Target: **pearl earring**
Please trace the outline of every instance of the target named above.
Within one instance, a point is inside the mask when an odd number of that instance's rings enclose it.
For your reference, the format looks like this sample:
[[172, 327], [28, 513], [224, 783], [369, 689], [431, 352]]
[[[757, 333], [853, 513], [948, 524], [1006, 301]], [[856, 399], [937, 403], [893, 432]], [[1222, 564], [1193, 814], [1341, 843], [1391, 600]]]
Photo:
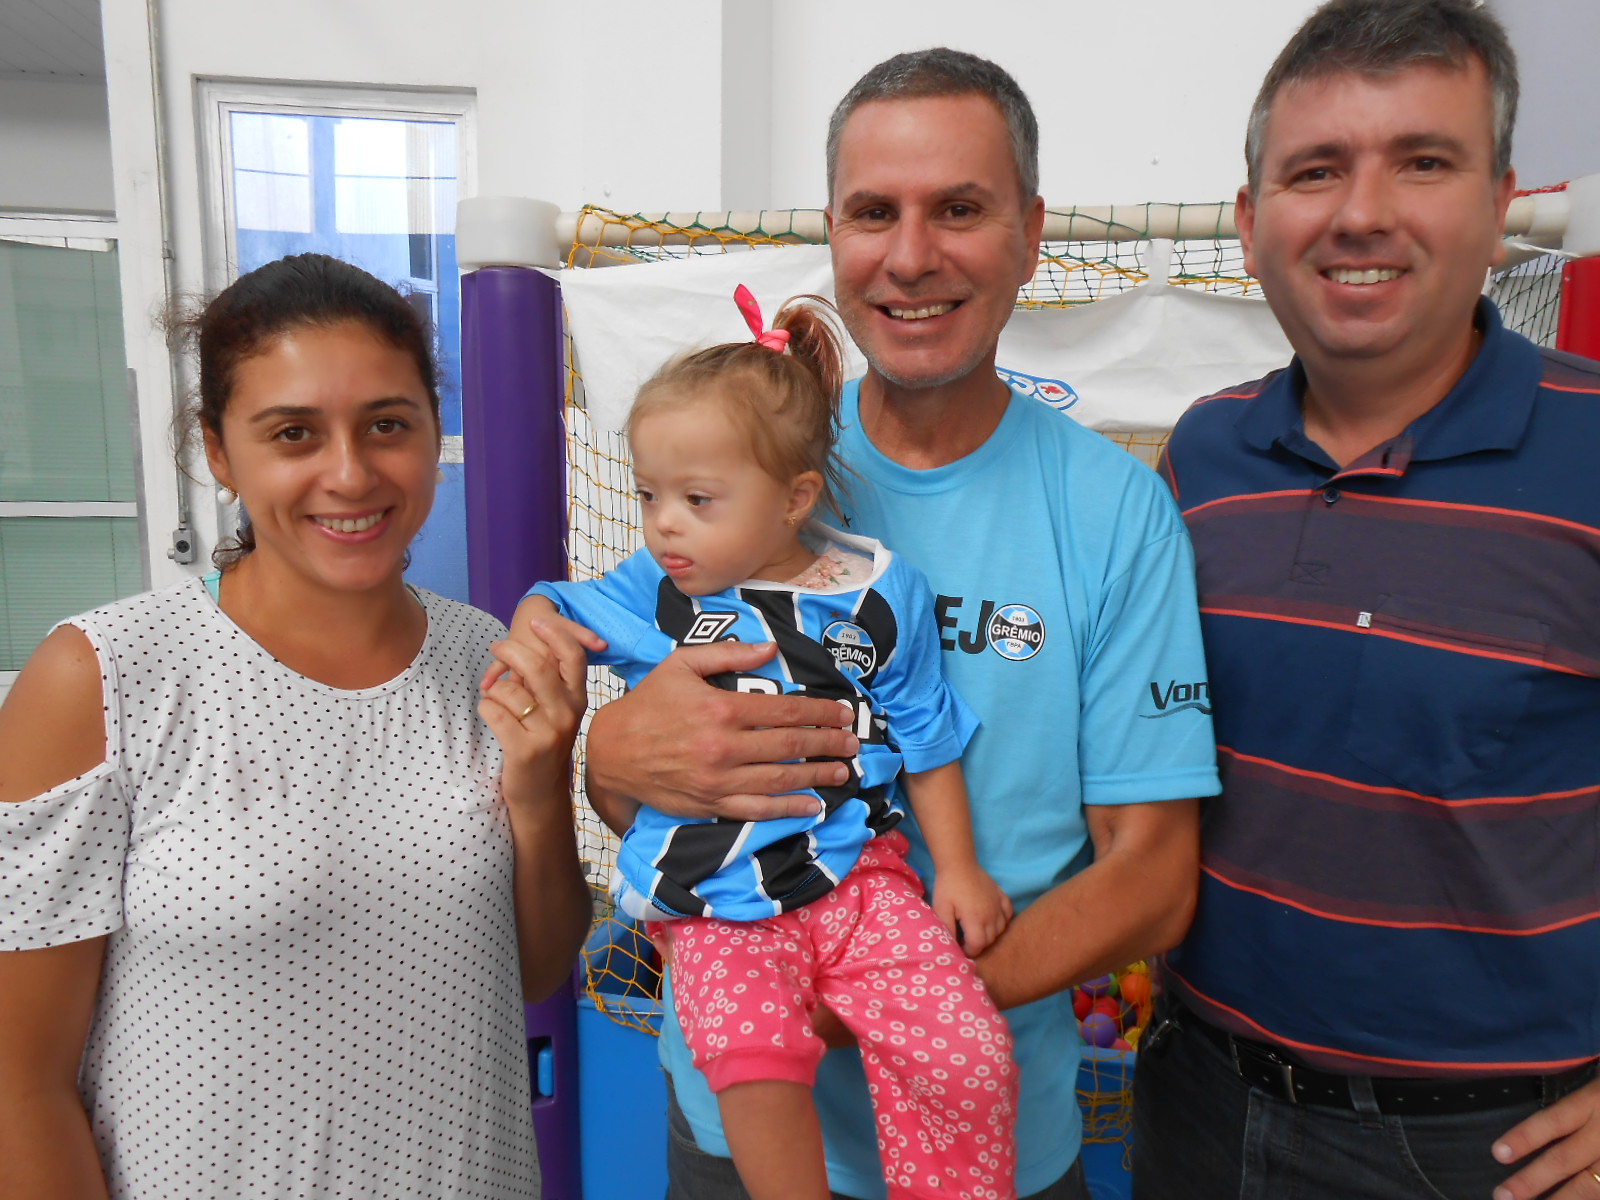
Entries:
[[237, 502], [238, 496], [234, 490], [225, 485], [219, 484], [216, 489], [216, 498], [218, 503], [225, 507], [231, 506]]

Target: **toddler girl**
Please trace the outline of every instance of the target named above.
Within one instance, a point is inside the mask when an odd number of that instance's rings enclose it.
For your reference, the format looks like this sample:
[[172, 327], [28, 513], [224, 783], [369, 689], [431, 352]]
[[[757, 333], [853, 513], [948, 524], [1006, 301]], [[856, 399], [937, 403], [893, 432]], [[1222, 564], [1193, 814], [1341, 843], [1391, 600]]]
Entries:
[[[851, 535], [812, 519], [819, 500], [831, 504], [840, 478], [833, 451], [842, 368], [839, 338], [817, 304], [790, 302], [765, 332], [754, 299], [743, 286], [735, 293], [756, 340], [716, 346], [669, 362], [640, 391], [627, 422], [646, 546], [598, 581], [538, 584], [531, 592], [607, 640], [607, 650], [590, 655], [633, 685], [677, 646], [729, 639], [777, 643], [777, 656], [761, 670], [711, 680], [733, 690], [826, 695], [852, 707], [861, 748], [845, 785], [817, 790], [819, 810], [811, 816], [751, 822], [673, 818], [643, 806], [622, 841], [613, 888], [617, 904], [667, 944], [677, 1016], [696, 1064], [716, 1095], [732, 1157], [753, 1200], [824, 1200], [828, 1194], [820, 1135], [809, 1090], [825, 1047], [812, 1029], [812, 1011], [824, 1003], [857, 1035], [871, 1088], [890, 1197], [1013, 1197], [1015, 1073], [1008, 1029], [968, 962], [999, 934], [1011, 916], [1009, 900], [976, 862], [959, 757], [977, 722], [942, 678], [931, 592], [923, 576], [872, 539]], [[930, 907], [904, 856], [903, 791], [937, 868]]]

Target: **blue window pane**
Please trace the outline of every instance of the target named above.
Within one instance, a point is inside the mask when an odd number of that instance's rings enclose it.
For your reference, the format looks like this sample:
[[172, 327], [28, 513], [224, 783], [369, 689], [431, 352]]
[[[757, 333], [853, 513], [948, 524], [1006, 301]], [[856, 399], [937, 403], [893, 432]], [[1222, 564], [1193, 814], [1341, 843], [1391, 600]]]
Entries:
[[456, 195], [456, 129], [452, 122], [234, 112], [229, 123], [234, 153], [234, 214], [237, 266], [241, 274], [285, 255], [318, 251], [357, 265], [412, 295], [436, 328], [441, 382], [441, 426], [445, 436], [460, 436], [460, 301], [454, 230]]
[[[318, 251], [361, 267], [405, 292], [436, 331], [442, 434], [461, 437], [460, 296], [454, 230], [456, 195], [457, 131], [453, 122], [237, 112], [231, 114], [235, 242], [240, 275], [286, 255]], [[447, 465], [431, 517], [413, 545], [409, 580], [449, 597], [467, 599], [464, 488], [460, 465]]]
[[467, 542], [464, 470], [462, 464], [445, 464], [442, 468], [445, 478], [437, 487], [432, 512], [411, 546], [411, 561], [405, 575], [409, 582], [462, 602], [468, 602]]
[[[431, 513], [409, 547], [409, 562], [403, 575], [407, 582], [464, 603], [470, 603], [469, 590], [464, 466], [460, 464], [441, 464], [442, 480], [437, 484]], [[6, 527], [23, 523], [0, 518], [0, 550], [6, 547]], [[6, 574], [0, 561], [0, 599], [6, 596]], [[119, 592], [80, 607], [87, 609], [128, 592]], [[3, 610], [0, 610], [0, 649], [4, 646]], [[57, 519], [50, 522], [60, 527], [70, 523]], [[69, 615], [78, 609], [66, 609], [57, 616]], [[248, 516], [241, 507], [240, 516], [248, 522]], [[0, 670], [14, 669], [0, 666]]]

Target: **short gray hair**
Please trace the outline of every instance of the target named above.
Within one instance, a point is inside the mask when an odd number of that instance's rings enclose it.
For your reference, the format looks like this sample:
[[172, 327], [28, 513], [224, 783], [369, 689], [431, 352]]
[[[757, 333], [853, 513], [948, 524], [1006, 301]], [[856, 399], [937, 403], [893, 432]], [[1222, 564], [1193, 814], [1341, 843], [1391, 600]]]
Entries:
[[1420, 64], [1464, 68], [1474, 56], [1485, 66], [1494, 110], [1494, 169], [1500, 179], [1511, 167], [1512, 142], [1519, 91], [1516, 60], [1502, 24], [1477, 0], [1328, 0], [1312, 14], [1290, 40], [1267, 73], [1250, 115], [1245, 148], [1250, 192], [1258, 191], [1266, 127], [1272, 103], [1284, 86], [1347, 72], [1375, 75], [1392, 74]]
[[983, 95], [995, 104], [1008, 128], [1022, 203], [1026, 207], [1039, 192], [1039, 141], [1037, 121], [1030, 102], [1012, 76], [995, 63], [969, 53], [940, 47], [896, 55], [874, 66], [860, 78], [834, 109], [827, 132], [826, 153], [828, 197], [832, 203], [839, 145], [845, 123], [858, 107], [871, 101], [971, 95]]

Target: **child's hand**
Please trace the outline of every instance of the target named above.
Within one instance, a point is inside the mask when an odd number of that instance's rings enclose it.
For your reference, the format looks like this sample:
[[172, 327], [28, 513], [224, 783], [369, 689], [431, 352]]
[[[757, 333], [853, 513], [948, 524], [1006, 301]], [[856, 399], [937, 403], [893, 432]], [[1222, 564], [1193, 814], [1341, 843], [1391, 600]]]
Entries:
[[974, 861], [966, 864], [939, 867], [932, 894], [932, 907], [969, 956], [976, 957], [995, 941], [1007, 926], [1013, 913], [1011, 901], [990, 876]]
[[[606, 641], [587, 628], [561, 616], [555, 605], [546, 596], [528, 596], [521, 601], [508, 627], [508, 640], [514, 645], [527, 648], [539, 654], [553, 652], [564, 658], [607, 649]], [[518, 682], [514, 668], [505, 654], [500, 654], [485, 674], [480, 686], [486, 686], [509, 672], [514, 682]]]
[[[574, 645], [584, 652], [600, 652], [607, 647], [606, 641], [585, 627], [563, 617], [552, 601], [542, 595], [527, 596], [520, 602], [508, 627], [509, 641], [538, 651], [548, 647], [559, 651]], [[511, 668], [502, 660], [499, 667], [501, 673]]]

